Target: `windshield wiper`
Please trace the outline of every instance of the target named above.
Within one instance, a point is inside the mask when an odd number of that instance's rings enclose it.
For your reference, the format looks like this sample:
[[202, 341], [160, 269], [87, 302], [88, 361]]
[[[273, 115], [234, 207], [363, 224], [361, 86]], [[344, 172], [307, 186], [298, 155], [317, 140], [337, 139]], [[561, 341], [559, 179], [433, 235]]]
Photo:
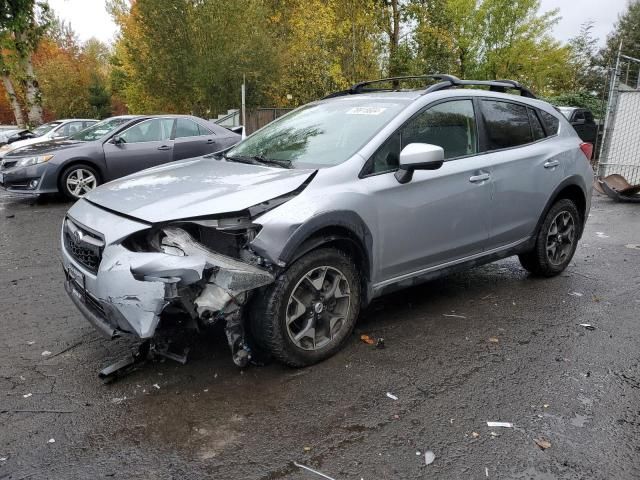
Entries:
[[239, 156], [228, 156], [223, 153], [223, 157], [228, 160], [233, 161], [240, 163], [252, 164], [257, 165], [263, 164], [264, 165], [273, 165], [278, 166], [282, 168], [292, 168], [292, 163], [288, 160], [284, 160], [270, 159], [265, 157], [261, 155], [256, 155], [251, 157]]
[[293, 163], [289, 160], [270, 159], [265, 157], [261, 155], [257, 155], [252, 158], [260, 163], [279, 166], [283, 168], [291, 168]]

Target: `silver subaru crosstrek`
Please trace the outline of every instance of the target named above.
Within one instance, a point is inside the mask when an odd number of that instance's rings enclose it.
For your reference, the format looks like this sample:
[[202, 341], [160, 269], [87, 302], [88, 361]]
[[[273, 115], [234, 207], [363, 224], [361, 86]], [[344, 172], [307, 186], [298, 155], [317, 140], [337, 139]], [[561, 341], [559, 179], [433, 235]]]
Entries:
[[518, 254], [523, 267], [534, 275], [553, 276], [563, 271], [572, 259], [590, 209], [592, 173], [589, 161], [591, 146], [583, 143], [565, 117], [514, 81], [463, 81], [451, 76], [428, 76], [431, 86], [409, 90], [398, 88], [405, 79], [366, 82], [304, 106], [275, 121], [224, 152], [160, 166], [103, 185], [73, 205], [65, 219], [61, 235], [67, 293], [86, 318], [110, 338], [127, 333], [146, 341], [166, 344], [183, 330], [198, 331], [218, 323], [224, 325], [235, 363], [242, 367], [258, 352], [266, 352], [280, 361], [299, 368], [334, 355], [349, 338], [361, 309], [379, 295], [462, 269]]

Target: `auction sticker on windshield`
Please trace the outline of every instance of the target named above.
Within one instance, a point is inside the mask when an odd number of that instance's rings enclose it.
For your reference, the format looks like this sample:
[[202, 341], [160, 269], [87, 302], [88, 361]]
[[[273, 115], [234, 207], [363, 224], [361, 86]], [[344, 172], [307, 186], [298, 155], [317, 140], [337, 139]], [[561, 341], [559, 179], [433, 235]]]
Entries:
[[379, 107], [354, 107], [346, 112], [346, 114], [351, 115], [379, 115], [388, 109], [387, 108]]

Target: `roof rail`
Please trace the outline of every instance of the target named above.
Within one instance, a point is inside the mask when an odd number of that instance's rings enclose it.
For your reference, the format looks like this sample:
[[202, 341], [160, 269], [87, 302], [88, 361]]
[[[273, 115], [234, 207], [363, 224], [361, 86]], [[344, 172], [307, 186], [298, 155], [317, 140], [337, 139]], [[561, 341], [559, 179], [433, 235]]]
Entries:
[[355, 84], [346, 90], [336, 92], [324, 97], [326, 99], [341, 96], [373, 92], [388, 91], [399, 91], [397, 87], [383, 89], [365, 88], [378, 83], [386, 83], [391, 82], [397, 85], [400, 81], [413, 80], [440, 80], [440, 82], [427, 87], [424, 93], [429, 93], [446, 89], [463, 87], [468, 86], [488, 86], [491, 91], [506, 93], [509, 90], [515, 90], [519, 91], [521, 96], [532, 98], [538, 98], [529, 89], [523, 86], [519, 82], [512, 80], [462, 80], [452, 75], [442, 74], [432, 74], [434, 75], [393, 77], [362, 82]]

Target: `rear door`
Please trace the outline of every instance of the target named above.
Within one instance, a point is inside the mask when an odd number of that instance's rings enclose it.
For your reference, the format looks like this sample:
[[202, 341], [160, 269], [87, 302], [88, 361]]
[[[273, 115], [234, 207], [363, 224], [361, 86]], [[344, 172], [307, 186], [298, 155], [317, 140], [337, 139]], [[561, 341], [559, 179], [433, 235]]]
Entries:
[[103, 145], [109, 179], [117, 178], [148, 168], [173, 161], [173, 152], [174, 142], [171, 138], [174, 123], [174, 119], [165, 117], [145, 120], [130, 127], [117, 135], [122, 142], [117, 144], [113, 138]]
[[516, 102], [492, 99], [480, 99], [480, 105], [485, 155], [491, 163], [492, 195], [490, 210], [490, 237], [487, 250], [497, 249], [517, 243], [530, 237], [533, 233], [542, 212], [549, 198], [563, 179], [562, 152], [557, 146], [555, 140], [559, 123], [555, 120], [555, 131], [551, 129], [554, 122], [550, 118], [548, 130], [544, 128], [545, 120], [542, 115], [553, 117], [552, 115]]
[[178, 160], [195, 157], [211, 153], [218, 150], [217, 140], [215, 134], [207, 128], [196, 122], [188, 118], [177, 118], [175, 134], [174, 155], [174, 160]]
[[[379, 258], [381, 280], [391, 282], [430, 268], [480, 253], [486, 244], [488, 237], [488, 212], [490, 200], [490, 180], [486, 156], [477, 156], [478, 148], [474, 102], [470, 99], [454, 99], [428, 106], [410, 120], [384, 143], [367, 163], [362, 185], [370, 195], [378, 213], [379, 239], [376, 250]], [[412, 181], [401, 185], [393, 174], [397, 170], [400, 151], [410, 143], [425, 143], [438, 145], [444, 149], [446, 161], [438, 171], [415, 171]]]

